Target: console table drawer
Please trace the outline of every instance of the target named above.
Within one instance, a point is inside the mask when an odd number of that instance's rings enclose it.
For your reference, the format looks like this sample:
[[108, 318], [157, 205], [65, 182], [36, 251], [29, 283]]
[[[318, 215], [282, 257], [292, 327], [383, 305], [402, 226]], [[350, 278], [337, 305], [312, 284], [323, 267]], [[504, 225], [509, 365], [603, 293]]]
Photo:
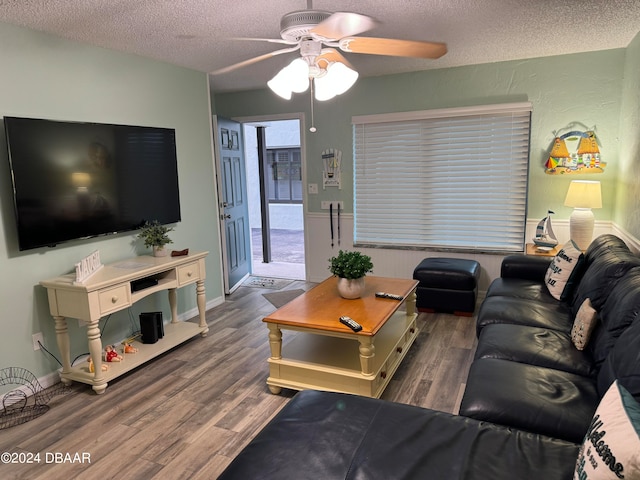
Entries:
[[115, 311], [127, 306], [131, 303], [129, 284], [126, 284], [100, 291], [98, 295], [101, 315]]
[[200, 271], [198, 262], [195, 262], [182, 266], [177, 269], [178, 277], [178, 285], [181, 286], [195, 281], [200, 278]]

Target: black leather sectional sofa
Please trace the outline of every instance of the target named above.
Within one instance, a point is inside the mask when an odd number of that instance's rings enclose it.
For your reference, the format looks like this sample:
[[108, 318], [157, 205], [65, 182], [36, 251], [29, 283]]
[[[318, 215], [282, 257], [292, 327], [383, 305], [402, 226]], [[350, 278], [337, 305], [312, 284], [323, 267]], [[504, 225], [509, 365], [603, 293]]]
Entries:
[[[543, 281], [550, 259], [532, 256], [511, 256], [504, 259], [500, 278], [492, 283], [479, 310], [477, 323], [478, 345], [460, 408], [461, 415], [505, 425], [578, 443], [582, 441], [601, 398], [616, 378], [636, 398], [640, 399], [640, 321], [636, 321], [640, 315], [640, 261], [619, 238], [612, 235], [603, 235], [594, 240], [585, 254], [583, 271], [568, 300], [562, 303], [550, 295]], [[571, 339], [571, 331], [577, 311], [587, 297], [599, 315], [595, 328], [584, 350], [577, 350]]]
[[[469, 377], [459, 416], [421, 408], [351, 395], [312, 391], [299, 392], [231, 463], [219, 478], [224, 479], [449, 479], [573, 479], [579, 448], [602, 394], [615, 379], [640, 401], [640, 261], [616, 236], [606, 235], [595, 240], [586, 253], [585, 267], [571, 297], [561, 303], [550, 296], [543, 282], [550, 258], [528, 256], [511, 256], [504, 259], [501, 277], [493, 282], [478, 313], [478, 350]], [[575, 313], [587, 297], [599, 314], [599, 321], [586, 348], [580, 352], [572, 345], [570, 334]]]

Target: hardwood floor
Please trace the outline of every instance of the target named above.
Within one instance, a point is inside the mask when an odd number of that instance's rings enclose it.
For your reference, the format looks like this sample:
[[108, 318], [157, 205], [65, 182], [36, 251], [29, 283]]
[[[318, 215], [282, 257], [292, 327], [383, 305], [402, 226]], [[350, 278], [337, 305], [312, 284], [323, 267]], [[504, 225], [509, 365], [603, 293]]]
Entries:
[[[104, 395], [98, 396], [86, 385], [74, 383], [65, 395], [54, 397], [46, 414], [25, 424], [0, 431], [0, 452], [40, 453], [40, 462], [29, 464], [0, 464], [0, 479], [103, 479], [112, 477], [128, 479], [214, 479], [263, 426], [297, 393], [286, 389], [279, 395], [271, 395], [265, 383], [268, 373], [266, 360], [269, 355], [266, 326], [260, 320], [275, 309], [261, 294], [274, 291], [260, 288], [240, 287], [224, 304], [206, 312], [210, 330], [207, 338], [197, 337], [138, 369], [110, 383]], [[420, 334], [381, 398], [386, 400], [422, 406], [449, 412], [457, 411], [476, 344], [475, 319], [444, 314], [421, 314], [418, 319]], [[285, 289], [309, 289], [314, 285], [296, 280]], [[69, 460], [63, 463], [54, 463], [56, 451], [60, 460]]]

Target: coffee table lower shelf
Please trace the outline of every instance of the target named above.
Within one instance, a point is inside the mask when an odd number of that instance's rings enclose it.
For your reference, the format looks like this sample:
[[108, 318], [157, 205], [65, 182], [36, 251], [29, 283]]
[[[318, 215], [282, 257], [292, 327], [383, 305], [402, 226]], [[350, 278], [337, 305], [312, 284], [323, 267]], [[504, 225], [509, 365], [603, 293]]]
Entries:
[[[266, 381], [272, 393], [277, 394], [282, 387], [298, 390], [313, 389], [355, 394], [365, 396], [379, 398], [386, 387], [417, 336], [416, 314], [408, 315], [404, 312], [396, 312], [373, 337], [375, 353], [372, 363], [371, 374], [363, 374], [360, 357], [358, 336], [354, 334], [338, 334], [329, 336], [327, 332], [318, 333], [303, 329], [293, 328], [299, 332], [292, 340], [282, 345], [282, 357], [268, 359], [270, 375]], [[283, 325], [283, 329], [291, 328]]]

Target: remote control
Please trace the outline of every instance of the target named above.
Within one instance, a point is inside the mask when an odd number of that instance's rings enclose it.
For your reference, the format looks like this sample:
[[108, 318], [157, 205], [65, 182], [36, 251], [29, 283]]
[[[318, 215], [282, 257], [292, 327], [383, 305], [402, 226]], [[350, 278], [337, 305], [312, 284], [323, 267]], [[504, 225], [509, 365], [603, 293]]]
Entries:
[[340, 322], [352, 329], [355, 332], [362, 330], [362, 326], [349, 317], [347, 316], [341, 316], [340, 318]]
[[399, 295], [392, 294], [384, 292], [377, 292], [376, 291], [375, 296], [381, 298], [386, 298], [400, 301], [403, 300], [403, 297]]

